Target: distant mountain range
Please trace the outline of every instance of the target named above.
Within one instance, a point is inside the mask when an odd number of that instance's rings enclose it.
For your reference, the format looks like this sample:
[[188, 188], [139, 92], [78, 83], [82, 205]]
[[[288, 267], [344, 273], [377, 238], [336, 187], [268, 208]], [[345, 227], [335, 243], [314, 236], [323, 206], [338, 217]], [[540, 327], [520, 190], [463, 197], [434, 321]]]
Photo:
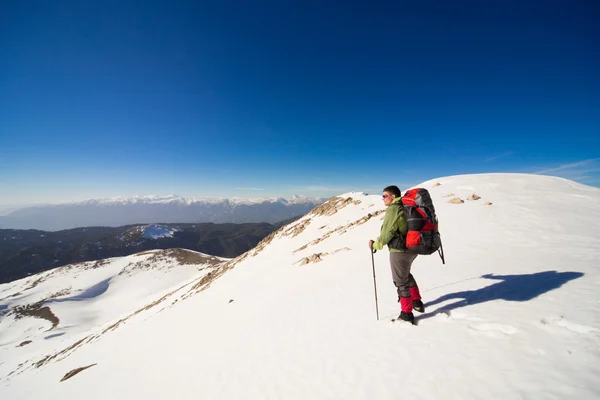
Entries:
[[166, 223], [201, 223], [205, 222], [222, 223], [273, 223], [306, 214], [316, 206], [324, 202], [326, 198], [319, 198], [295, 196], [287, 198], [231, 198], [185, 197], [174, 195], [166, 196], [143, 196], [97, 199], [68, 203], [31, 206], [14, 211], [5, 216], [0, 216], [0, 229], [35, 229], [53, 231], [82, 227], [97, 226], [115, 227], [133, 224]]

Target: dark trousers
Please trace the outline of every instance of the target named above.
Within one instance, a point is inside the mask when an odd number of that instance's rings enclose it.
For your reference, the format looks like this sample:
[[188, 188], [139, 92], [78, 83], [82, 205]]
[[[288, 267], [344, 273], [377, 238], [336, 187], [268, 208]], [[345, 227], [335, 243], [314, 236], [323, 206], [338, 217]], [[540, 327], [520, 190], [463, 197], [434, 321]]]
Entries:
[[416, 281], [411, 273], [411, 267], [413, 262], [417, 256], [416, 254], [405, 253], [401, 252], [390, 252], [390, 263], [394, 285], [397, 287], [397, 291], [399, 298], [411, 298], [411, 292], [410, 287], [414, 288], [418, 286]]

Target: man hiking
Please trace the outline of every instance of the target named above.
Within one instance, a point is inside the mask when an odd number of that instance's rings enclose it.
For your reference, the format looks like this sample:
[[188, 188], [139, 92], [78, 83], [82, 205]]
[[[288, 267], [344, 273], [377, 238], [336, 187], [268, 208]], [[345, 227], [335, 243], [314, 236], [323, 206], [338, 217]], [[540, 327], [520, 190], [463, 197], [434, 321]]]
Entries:
[[396, 186], [388, 186], [383, 191], [382, 199], [387, 208], [379, 237], [374, 241], [369, 239], [369, 248], [381, 251], [386, 244], [389, 248], [391, 269], [394, 285], [396, 286], [401, 309], [398, 319], [409, 322], [414, 323], [413, 309], [419, 312], [425, 312], [417, 283], [411, 273], [411, 266], [417, 255], [406, 251], [406, 235], [408, 227], [401, 198], [401, 190]]

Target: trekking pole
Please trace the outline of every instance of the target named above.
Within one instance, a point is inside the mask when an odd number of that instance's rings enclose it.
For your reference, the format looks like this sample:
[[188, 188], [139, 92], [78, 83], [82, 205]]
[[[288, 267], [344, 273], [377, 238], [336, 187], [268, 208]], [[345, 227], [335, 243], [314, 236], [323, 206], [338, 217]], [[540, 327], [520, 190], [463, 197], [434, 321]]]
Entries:
[[445, 259], [444, 255], [443, 246], [441, 240], [441, 236], [440, 238], [440, 249], [438, 249], [438, 253], [441, 258], [443, 264], [445, 265]]
[[371, 249], [372, 263], [373, 274], [374, 284], [375, 299], [376, 309], [377, 320], [379, 320], [378, 306], [378, 302], [376, 284], [375, 268], [374, 263], [374, 254], [376, 251], [375, 249]]

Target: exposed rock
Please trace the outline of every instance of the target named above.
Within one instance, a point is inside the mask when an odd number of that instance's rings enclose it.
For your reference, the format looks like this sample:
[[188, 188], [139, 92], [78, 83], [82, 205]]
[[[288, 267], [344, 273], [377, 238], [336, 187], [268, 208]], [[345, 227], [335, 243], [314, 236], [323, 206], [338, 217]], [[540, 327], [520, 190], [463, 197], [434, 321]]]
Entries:
[[80, 372], [93, 366], [98, 365], [95, 363], [84, 367], [80, 367], [73, 370], [67, 373], [60, 381], [61, 382], [66, 380], [72, 377]]
[[450, 193], [444, 196], [442, 197], [448, 197], [455, 196], [455, 194], [454, 193]]
[[468, 200], [472, 200], [470, 201], [477, 200], [481, 199], [481, 197], [476, 194], [473, 194], [466, 199]]
[[24, 341], [17, 346], [18, 347], [22, 347], [28, 344], [32, 343], [32, 341], [31, 340], [27, 340], [25, 341]]
[[492, 204], [492, 203], [488, 201], [483, 204], [487, 206], [493, 205]]
[[333, 197], [326, 202], [314, 208], [308, 215], [311, 216], [330, 216], [336, 213], [341, 209], [350, 204], [358, 205], [362, 202], [359, 200], [354, 200], [350, 197], [346, 198], [338, 197]]
[[303, 265], [305, 265], [309, 263], [316, 263], [322, 261], [322, 258], [329, 254], [327, 253], [316, 253], [312, 255], [304, 258], [299, 261], [298, 260], [298, 264]]
[[234, 301], [233, 299], [230, 299], [228, 303], [230, 303]]
[[439, 182], [437, 182], [432, 186], [436, 187], [441, 185], [441, 183]]
[[[295, 237], [304, 231], [306, 228], [313, 221], [309, 218], [307, 218], [294, 223], [284, 227], [287, 229], [283, 232], [282, 231], [282, 236], [288, 236]], [[272, 234], [263, 240], [267, 244], [276, 236]], [[268, 241], [264, 240], [266, 239], [271, 239]]]
[[461, 199], [457, 197], [454, 198], [448, 201], [448, 203], [455, 204], [461, 204], [465, 202]]
[[347, 247], [343, 247], [345, 248], [336, 249], [338, 250], [333, 251], [333, 255], [334, 254], [341, 251], [350, 251], [351, 249]]

